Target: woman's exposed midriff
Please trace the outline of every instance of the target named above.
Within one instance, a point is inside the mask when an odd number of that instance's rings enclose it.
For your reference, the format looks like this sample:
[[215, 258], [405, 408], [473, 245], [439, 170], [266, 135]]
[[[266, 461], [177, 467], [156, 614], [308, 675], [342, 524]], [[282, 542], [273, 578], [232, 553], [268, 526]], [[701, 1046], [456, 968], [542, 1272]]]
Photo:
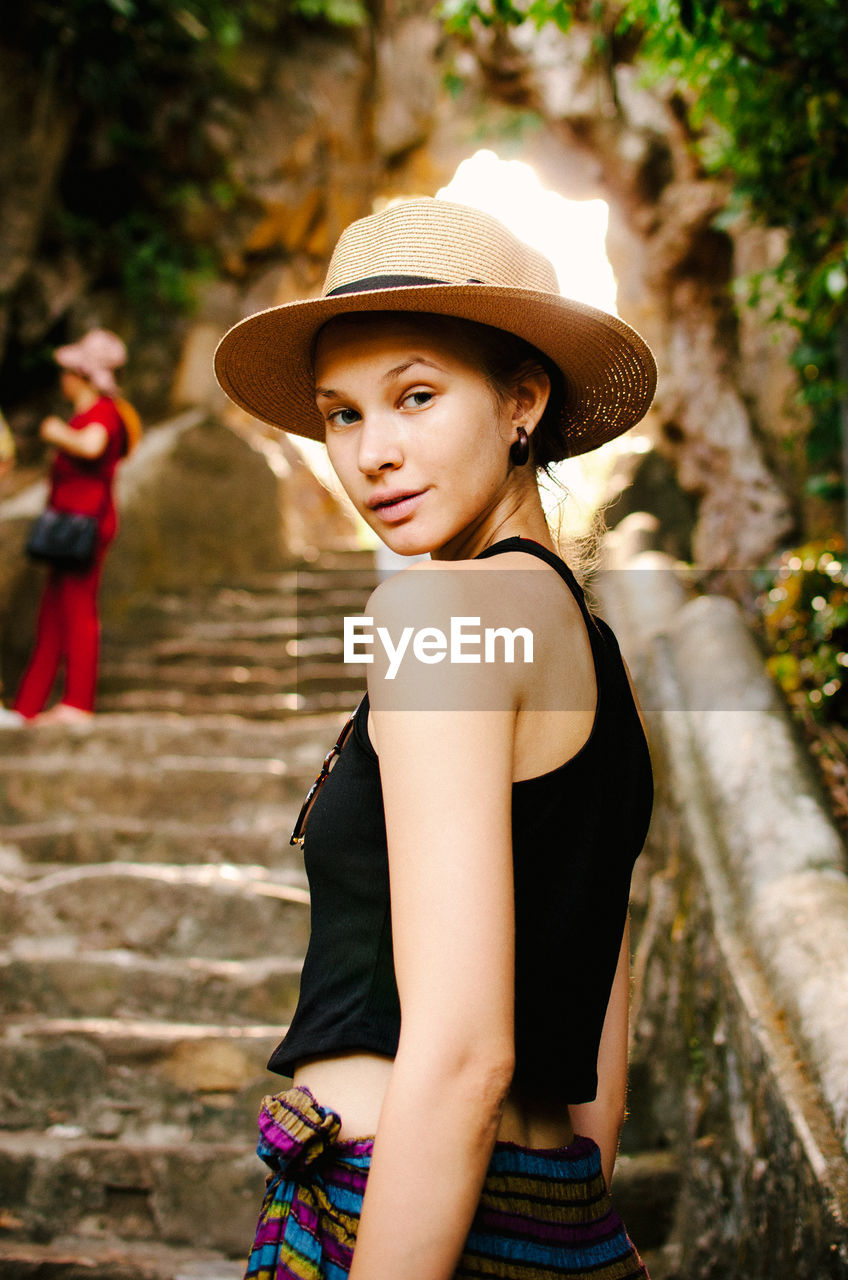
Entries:
[[[312, 1059], [298, 1066], [294, 1073], [294, 1083], [307, 1089], [341, 1117], [340, 1141], [375, 1135], [393, 1064], [391, 1057], [365, 1052], [353, 1052]], [[505, 1101], [497, 1134], [497, 1141], [514, 1143], [526, 1147], [552, 1149], [569, 1145], [575, 1139], [567, 1104], [528, 1105], [526, 1100], [511, 1092]]]

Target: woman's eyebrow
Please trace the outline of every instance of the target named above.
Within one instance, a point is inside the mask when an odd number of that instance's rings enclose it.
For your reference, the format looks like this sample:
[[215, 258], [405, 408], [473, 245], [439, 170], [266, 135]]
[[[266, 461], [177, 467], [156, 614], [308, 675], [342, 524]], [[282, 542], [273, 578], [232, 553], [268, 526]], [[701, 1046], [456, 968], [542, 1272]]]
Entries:
[[[386, 384], [394, 380], [416, 364], [421, 364], [444, 373], [444, 368], [434, 361], [430, 360], [425, 357], [416, 355], [387, 371], [381, 378], [381, 383]], [[343, 394], [331, 388], [316, 386], [315, 391], [316, 398], [334, 398], [339, 397]]]
[[390, 369], [383, 375], [381, 382], [385, 384], [390, 382], [407, 371], [408, 369], [417, 364], [422, 364], [444, 373], [444, 368], [437, 363], [424, 357], [419, 355], [415, 355], [409, 359]]

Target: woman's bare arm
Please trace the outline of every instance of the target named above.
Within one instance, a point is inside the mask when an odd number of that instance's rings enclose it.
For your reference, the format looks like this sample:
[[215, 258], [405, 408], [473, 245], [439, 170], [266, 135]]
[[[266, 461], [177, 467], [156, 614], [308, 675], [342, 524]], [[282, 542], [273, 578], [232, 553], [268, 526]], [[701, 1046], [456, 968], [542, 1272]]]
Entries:
[[[437, 670], [423, 665], [387, 695], [383, 673], [376, 662], [369, 684], [383, 788], [389, 850], [395, 965], [402, 1012], [400, 1042], [378, 1127], [350, 1280], [448, 1280], [454, 1273], [479, 1199], [513, 1069], [514, 914], [510, 804], [515, 713], [508, 695], [488, 710], [457, 709], [438, 704], [445, 687]], [[404, 620], [403, 595], [390, 578], [367, 611], [395, 632]], [[442, 569], [430, 621], [441, 627], [450, 610], [442, 596], [447, 571]], [[495, 671], [478, 666], [465, 669], [465, 681], [493, 680]], [[456, 595], [454, 614], [470, 612]], [[427, 595], [427, 573], [419, 584]]]
[[[572, 1105], [569, 1109], [575, 1132], [594, 1138], [600, 1148], [607, 1185], [611, 1185], [621, 1130], [626, 1114], [626, 1098], [630, 994], [630, 933], [628, 920], [625, 927], [612, 989], [603, 1028], [598, 1060], [598, 1093], [594, 1102]], [[646, 722], [640, 707], [630, 671], [625, 661], [625, 670], [643, 730], [647, 732]]]
[[625, 927], [615, 975], [603, 1027], [598, 1058], [598, 1089], [595, 1101], [570, 1106], [569, 1110], [575, 1132], [592, 1138], [601, 1149], [602, 1165], [608, 1187], [612, 1180], [620, 1135], [626, 1112], [626, 1097], [630, 984], [630, 940], [628, 923]]
[[70, 454], [92, 460], [102, 456], [106, 449], [109, 437], [106, 426], [98, 422], [93, 422], [78, 430], [72, 428], [60, 418], [56, 416], [51, 416], [44, 419], [40, 429], [41, 438]]

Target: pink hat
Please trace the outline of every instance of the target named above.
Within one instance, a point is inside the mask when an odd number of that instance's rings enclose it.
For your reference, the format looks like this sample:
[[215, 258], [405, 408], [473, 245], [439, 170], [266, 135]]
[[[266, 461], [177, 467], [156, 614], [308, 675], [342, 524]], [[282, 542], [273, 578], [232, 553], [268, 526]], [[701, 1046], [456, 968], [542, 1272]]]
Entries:
[[127, 351], [125, 344], [115, 333], [104, 329], [92, 329], [77, 342], [59, 347], [54, 354], [55, 360], [61, 367], [88, 379], [101, 394], [112, 397], [119, 396], [119, 388], [114, 376], [114, 371], [126, 363]]

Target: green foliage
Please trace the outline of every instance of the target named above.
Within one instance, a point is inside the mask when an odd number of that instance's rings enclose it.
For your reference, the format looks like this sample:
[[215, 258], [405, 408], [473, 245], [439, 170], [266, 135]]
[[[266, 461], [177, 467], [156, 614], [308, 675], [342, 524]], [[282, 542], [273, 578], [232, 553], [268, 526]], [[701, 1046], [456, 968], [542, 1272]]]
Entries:
[[20, 53], [43, 87], [59, 98], [62, 112], [78, 123], [48, 228], [46, 248], [71, 240], [96, 284], [119, 285], [141, 323], [156, 324], [156, 308], [185, 309], [191, 305], [193, 282], [213, 266], [214, 248], [185, 235], [179, 213], [189, 203], [233, 210], [241, 197], [226, 171], [226, 161], [211, 143], [205, 124], [216, 121], [244, 91], [234, 73], [237, 50], [247, 38], [283, 41], [309, 22], [348, 25], [367, 20], [360, 0], [29, 0], [22, 4], [0, 4], [0, 44]]
[[728, 177], [733, 185], [732, 214], [744, 209], [765, 225], [788, 230], [788, 249], [771, 282], [776, 289], [774, 316], [796, 325], [800, 339], [794, 360], [801, 376], [802, 397], [812, 411], [814, 426], [808, 447], [815, 470], [811, 485], [838, 487], [839, 397], [847, 391], [838, 378], [836, 351], [839, 328], [848, 324], [848, 30], [848, 7], [843, 0], [621, 0], [616, 4], [587, 4], [585, 0], [444, 0], [441, 10], [450, 29], [468, 33], [476, 21], [486, 25], [553, 22], [563, 30], [577, 16], [597, 24], [596, 50], [603, 47], [615, 57], [617, 47], [637, 56], [646, 77], [684, 98], [693, 142], [705, 170]]
[[518, 0], [471, 0], [442, 0], [438, 12], [451, 31], [466, 35], [470, 34], [473, 22], [477, 21], [488, 27], [499, 24], [513, 26], [530, 20], [538, 29], [552, 21], [564, 31], [568, 31], [573, 19], [573, 5], [567, 0]]
[[820, 723], [848, 727], [848, 559], [844, 539], [835, 537], [786, 551], [774, 572], [766, 575], [760, 602], [764, 637], [769, 653], [767, 667], [794, 709]]

